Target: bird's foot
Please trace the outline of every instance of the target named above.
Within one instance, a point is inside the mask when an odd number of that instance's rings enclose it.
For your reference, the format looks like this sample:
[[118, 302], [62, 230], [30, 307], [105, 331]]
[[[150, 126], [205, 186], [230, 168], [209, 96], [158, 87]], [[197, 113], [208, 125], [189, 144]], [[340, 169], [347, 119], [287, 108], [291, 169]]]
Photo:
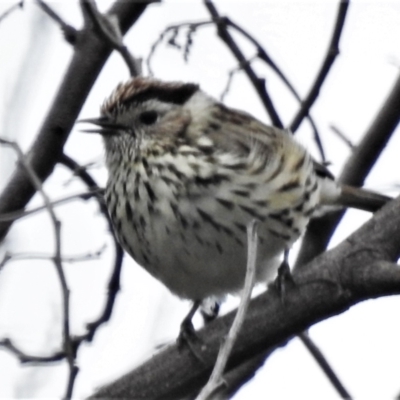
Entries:
[[287, 292], [288, 288], [295, 286], [296, 284], [291, 273], [290, 267], [288, 261], [288, 251], [284, 251], [284, 258], [278, 269], [277, 277], [270, 287], [272, 289], [276, 291], [280, 297], [281, 301], [284, 306], [285, 303], [285, 296]]
[[200, 305], [202, 301], [195, 301], [192, 307], [187, 315], [182, 322], [180, 328], [180, 332], [177, 340], [178, 348], [182, 349], [187, 346], [196, 359], [203, 363], [204, 363], [204, 359], [201, 356], [198, 350], [198, 345], [201, 340], [198, 336], [194, 328], [192, 321], [193, 317]]
[[220, 307], [220, 302], [213, 297], [212, 298], [208, 298], [202, 301], [201, 306], [200, 312], [202, 316], [205, 325], [209, 324], [211, 322], [217, 318], [219, 313]]

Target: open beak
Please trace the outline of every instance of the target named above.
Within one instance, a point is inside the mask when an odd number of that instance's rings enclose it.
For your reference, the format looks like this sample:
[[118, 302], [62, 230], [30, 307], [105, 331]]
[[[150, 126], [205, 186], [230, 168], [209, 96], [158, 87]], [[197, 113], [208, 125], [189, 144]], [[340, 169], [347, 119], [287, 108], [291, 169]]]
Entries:
[[107, 116], [101, 116], [103, 117], [95, 118], [83, 119], [76, 121], [79, 123], [87, 123], [92, 124], [99, 127], [94, 129], [84, 129], [80, 132], [89, 133], [95, 133], [100, 134], [104, 136], [113, 135], [117, 134], [120, 130], [126, 130], [127, 128], [126, 126], [112, 122]]

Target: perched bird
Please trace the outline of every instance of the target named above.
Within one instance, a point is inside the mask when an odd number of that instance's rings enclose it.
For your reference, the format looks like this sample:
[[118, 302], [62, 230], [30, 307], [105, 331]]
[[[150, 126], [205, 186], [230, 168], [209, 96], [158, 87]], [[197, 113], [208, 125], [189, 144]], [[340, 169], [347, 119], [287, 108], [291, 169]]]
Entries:
[[258, 227], [259, 239], [256, 280], [266, 282], [275, 277], [281, 254], [302, 235], [310, 218], [324, 205], [355, 206], [372, 212], [388, 201], [387, 197], [359, 189], [338, 185], [326, 168], [316, 163], [308, 153], [289, 132], [266, 125], [247, 113], [227, 107], [205, 93], [196, 84], [177, 82], [163, 82], [152, 78], [138, 77], [119, 85], [102, 106], [100, 118], [84, 120], [99, 127], [89, 131], [101, 133], [104, 140], [107, 170], [109, 174], [105, 198], [115, 231], [123, 247], [133, 259], [178, 296], [198, 302], [212, 296], [222, 296], [242, 289], [245, 275], [247, 246], [246, 226], [253, 219], [260, 221]]

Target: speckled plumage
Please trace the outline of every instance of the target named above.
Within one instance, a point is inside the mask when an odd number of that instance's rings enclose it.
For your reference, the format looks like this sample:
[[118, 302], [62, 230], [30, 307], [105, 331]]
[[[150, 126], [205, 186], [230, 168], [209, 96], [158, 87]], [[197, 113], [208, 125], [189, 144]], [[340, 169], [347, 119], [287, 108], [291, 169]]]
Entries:
[[123, 247], [139, 264], [176, 294], [184, 298], [199, 300], [240, 290], [243, 284], [246, 262], [246, 225], [254, 218], [259, 219], [259, 251], [257, 265], [257, 281], [271, 280], [275, 275], [281, 253], [295, 242], [304, 231], [310, 218], [323, 199], [330, 200], [339, 194], [339, 189], [329, 177], [319, 175], [309, 154], [287, 132], [267, 126], [246, 113], [228, 108], [204, 93], [195, 84], [167, 83], [147, 78], [136, 78], [118, 87], [102, 107], [101, 127], [105, 143], [107, 165], [109, 176], [106, 192], [106, 201], [116, 232]]

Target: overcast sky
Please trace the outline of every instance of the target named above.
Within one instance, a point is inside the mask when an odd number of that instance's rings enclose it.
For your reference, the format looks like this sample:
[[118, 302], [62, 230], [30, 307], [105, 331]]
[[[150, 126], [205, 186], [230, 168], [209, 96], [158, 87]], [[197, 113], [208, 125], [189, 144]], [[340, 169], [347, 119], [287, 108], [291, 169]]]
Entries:
[[[333, 123], [355, 143], [361, 138], [400, 72], [400, 1], [352, 1], [341, 41], [341, 52], [312, 112], [320, 131], [332, 172], [338, 173], [351, 150], [328, 128]], [[28, 0], [23, 11], [18, 10], [0, 23], [0, 136], [15, 140], [25, 149], [29, 148], [56, 92], [72, 53], [56, 25]], [[97, 387], [119, 376], [151, 355], [155, 346], [177, 338], [180, 323], [190, 304], [176, 298], [126, 256], [122, 277], [122, 288], [110, 323], [98, 331], [92, 344], [82, 346], [78, 359], [80, 370], [74, 393], [77, 398], [87, 396]], [[310, 329], [311, 336], [322, 349], [350, 392], [357, 399], [392, 399], [400, 392], [399, 297], [367, 301]], [[337, 10], [338, 1], [243, 1], [215, 1], [221, 12], [228, 15], [260, 41], [302, 95], [306, 94], [326, 52]], [[29, 260], [8, 263], [0, 275], [0, 338], [10, 337], [27, 353], [42, 355], [59, 349], [61, 333], [61, 299], [58, 281], [51, 261]], [[62, 222], [63, 252], [68, 256], [92, 253], [107, 245], [101, 259], [64, 265], [71, 290], [72, 330], [74, 334], [84, 333], [84, 324], [97, 316], [102, 307], [112, 252], [112, 246], [105, 223], [99, 216], [95, 202], [76, 202], [56, 209]], [[275, 352], [253, 381], [236, 395], [235, 400], [264, 398], [277, 399], [299, 398], [316, 399], [337, 399], [336, 394], [300, 342], [295, 338], [286, 347]], [[217, 98], [226, 86], [228, 72], [238, 65], [216, 36], [212, 26], [200, 29], [195, 35], [188, 63], [183, 62], [182, 53], [162, 43], [153, 58], [153, 73], [160, 79], [193, 81]], [[14, 356], [0, 349], [0, 398], [55, 398], [64, 395], [67, 369], [65, 364], [46, 366], [21, 366]], [[149, 7], [125, 39], [133, 55], [146, 59], [152, 45], [166, 26], [184, 21], [207, 20], [208, 16], [200, 0], [170, 1]], [[48, 216], [41, 214], [15, 224], [0, 252], [0, 258], [5, 251], [53, 254], [52, 228]], [[398, 191], [400, 164], [398, 154], [400, 142], [398, 133], [391, 141], [380, 162], [367, 180], [368, 187], [393, 195]], [[106, 65], [81, 114], [82, 119], [97, 116], [99, 106], [116, 84], [128, 78], [128, 71], [120, 57], [115, 53]], [[103, 152], [100, 138], [81, 134], [76, 128], [66, 146], [66, 152], [82, 164], [96, 163], [93, 173], [101, 184], [105, 185], [106, 175], [102, 161]], [[268, 118], [245, 76], [237, 74], [225, 101], [227, 105], [246, 110], [266, 122]], [[260, 76], [265, 77], [282, 119], [289, 124], [297, 108], [296, 103], [269, 69], [257, 61], [255, 67]], [[54, 200], [81, 191], [83, 186], [60, 166], [44, 187]], [[369, 214], [353, 211], [348, 214], [332, 241], [333, 246], [369, 218]], [[79, 28], [82, 22], [78, 5], [72, 1], [59, 1], [50, 3], [66, 21]], [[0, 148], [0, 189], [12, 170], [15, 158], [9, 149]], [[304, 122], [297, 137], [318, 157], [308, 124]], [[250, 59], [256, 51], [243, 39], [239, 43]], [[14, 3], [1, 0], [0, 14]], [[42, 204], [42, 199], [37, 195], [28, 207]], [[111, 2], [101, 1], [98, 6], [105, 11]], [[234, 305], [231, 299], [223, 308], [223, 312]]]

